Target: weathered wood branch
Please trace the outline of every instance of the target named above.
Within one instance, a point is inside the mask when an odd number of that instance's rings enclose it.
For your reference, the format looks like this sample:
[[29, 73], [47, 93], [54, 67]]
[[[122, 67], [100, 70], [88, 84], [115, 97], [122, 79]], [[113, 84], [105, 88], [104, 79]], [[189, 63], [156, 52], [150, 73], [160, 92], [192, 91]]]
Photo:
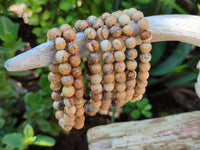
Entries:
[[139, 121], [134, 121], [122, 123], [117, 123], [95, 127], [88, 130], [87, 136], [90, 150], [108, 150], [112, 149], [119, 150], [123, 150], [127, 149], [134, 150], [200, 150], [200, 111], [196, 111], [192, 112], [175, 115], [170, 116], [161, 118], [150, 119]]
[[[200, 22], [200, 17], [198, 16], [186, 15], [159, 15], [161, 16], [156, 16], [146, 17], [149, 21], [150, 22], [150, 26], [149, 30], [151, 31], [153, 36], [152, 41], [152, 42], [165, 41], [179, 41], [189, 43], [198, 46], [200, 46], [200, 30], [199, 26]], [[54, 57], [55, 51], [53, 47], [53, 42], [49, 41], [38, 46], [13, 58], [10, 59], [5, 62], [5, 66], [8, 71], [19, 71], [32, 69], [49, 65], [50, 63], [54, 62]], [[80, 51], [79, 55], [82, 57], [83, 56], [87, 56], [88, 54], [85, 48], [86, 40], [85, 42], [84, 36], [82, 32], [78, 32], [77, 35], [76, 41], [79, 42], [80, 46]], [[132, 24], [136, 30], [137, 32], [134, 34], [138, 35], [138, 30], [135, 23], [133, 21]], [[140, 41], [138, 41], [139, 45]]]

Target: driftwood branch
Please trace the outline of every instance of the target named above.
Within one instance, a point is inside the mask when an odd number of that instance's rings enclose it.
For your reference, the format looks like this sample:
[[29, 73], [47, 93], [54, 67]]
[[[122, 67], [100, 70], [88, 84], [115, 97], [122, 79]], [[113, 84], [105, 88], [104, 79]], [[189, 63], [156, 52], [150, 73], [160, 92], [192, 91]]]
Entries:
[[[200, 17], [198, 16], [186, 15], [159, 15], [161, 16], [156, 16], [146, 17], [149, 21], [150, 22], [150, 26], [149, 30], [151, 31], [153, 36], [152, 41], [152, 42], [165, 41], [179, 41], [189, 43], [198, 46], [200, 46], [200, 30], [199, 26], [200, 22]], [[44, 43], [32, 49], [6, 61], [5, 64], [5, 68], [9, 71], [19, 71], [32, 69], [49, 65], [50, 63], [54, 62], [54, 57], [55, 51], [53, 47], [53, 43], [54, 42], [51, 41]], [[80, 51], [79, 55], [82, 57], [83, 56], [87, 56], [88, 53], [85, 49], [85, 44], [86, 44], [83, 33], [79, 32], [77, 35], [76, 41], [78, 41], [80, 45]], [[134, 22], [132, 22], [132, 24], [136, 29], [137, 32], [138, 30]], [[137, 35], [138, 33], [139, 32], [134, 33]]]
[[87, 137], [89, 145], [89, 150], [108, 150], [112, 149], [119, 150], [123, 150], [127, 149], [134, 150], [200, 150], [200, 111], [195, 111], [197, 112], [192, 112], [175, 115], [170, 116], [161, 118], [150, 119], [139, 121], [134, 121], [123, 123], [116, 123], [108, 125], [100, 126], [92, 128], [88, 130]]

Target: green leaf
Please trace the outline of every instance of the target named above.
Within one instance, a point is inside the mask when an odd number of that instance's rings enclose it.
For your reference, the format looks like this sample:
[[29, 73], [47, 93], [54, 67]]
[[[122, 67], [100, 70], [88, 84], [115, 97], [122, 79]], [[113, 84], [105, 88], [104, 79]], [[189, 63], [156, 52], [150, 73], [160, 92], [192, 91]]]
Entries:
[[9, 85], [6, 85], [0, 88], [0, 96], [1, 98], [6, 97], [11, 97], [12, 95], [13, 90], [12, 89]]
[[64, 11], [66, 11], [70, 10], [71, 6], [72, 8], [73, 3], [72, 2], [68, 0], [66, 1], [67, 0], [62, 0], [59, 4], [59, 8]]
[[6, 78], [6, 74], [2, 71], [0, 71], [0, 86], [1, 88], [4, 84], [5, 86]]
[[45, 21], [49, 19], [51, 14], [50, 11], [44, 11], [42, 14], [42, 15], [41, 19]]
[[50, 132], [52, 129], [50, 124], [47, 120], [40, 118], [39, 117], [36, 121], [36, 122], [38, 125], [38, 126], [40, 129], [41, 130], [44, 132]]
[[32, 74], [32, 71], [28, 70], [26, 71], [19, 71], [11, 72], [7, 72], [7, 74], [9, 74], [11, 76], [19, 77], [28, 76]]
[[38, 135], [37, 134], [36, 139], [33, 143], [33, 145], [44, 146], [50, 147], [55, 145], [56, 141], [52, 138], [48, 136]]
[[1, 118], [0, 119], [0, 129], [4, 126], [5, 122], [5, 119]]
[[126, 9], [131, 7], [129, 6], [131, 6], [129, 2], [123, 1], [121, 2], [122, 6]]
[[131, 115], [132, 118], [136, 119], [140, 118], [141, 114], [139, 110], [137, 109], [136, 109], [132, 111], [130, 115]]
[[39, 25], [39, 16], [37, 14], [33, 14], [29, 19], [29, 23], [32, 25], [36, 25], [34, 26]]
[[41, 106], [43, 98], [42, 97], [41, 93], [37, 92], [38, 93], [34, 93], [30, 92], [29, 94], [28, 92], [25, 96], [25, 102], [27, 106], [33, 108], [31, 109], [37, 110], [41, 108], [42, 108], [42, 104]]
[[151, 118], [152, 116], [152, 112], [148, 111], [146, 111], [144, 115], [146, 118]]
[[164, 62], [157, 65], [150, 71], [150, 74], [154, 76], [164, 75], [171, 72], [176, 67], [182, 63], [186, 57], [190, 52], [192, 47], [192, 45], [184, 43], [180, 43], [171, 56], [168, 57], [168, 59], [164, 61]]
[[45, 75], [42, 75], [40, 79], [39, 84], [45, 92], [50, 93], [51, 93], [51, 90], [49, 84], [50, 86], [50, 83], [48, 79], [48, 75], [44, 74]]
[[151, 0], [138, 0], [136, 1], [143, 4], [147, 4], [151, 2]]
[[145, 111], [150, 110], [151, 110], [152, 107], [151, 104], [146, 104], [148, 105], [145, 105], [144, 109]]
[[6, 144], [6, 145], [11, 147], [14, 148], [21, 148], [25, 143], [25, 141], [22, 135], [23, 134], [17, 133], [13, 133], [9, 134], [6, 134], [2, 139], [2, 143]]
[[4, 115], [3, 114], [3, 110], [4, 109], [0, 108], [0, 116]]
[[23, 133], [26, 138], [33, 137], [34, 135], [34, 131], [31, 125], [29, 124], [27, 124], [24, 129], [23, 132]]

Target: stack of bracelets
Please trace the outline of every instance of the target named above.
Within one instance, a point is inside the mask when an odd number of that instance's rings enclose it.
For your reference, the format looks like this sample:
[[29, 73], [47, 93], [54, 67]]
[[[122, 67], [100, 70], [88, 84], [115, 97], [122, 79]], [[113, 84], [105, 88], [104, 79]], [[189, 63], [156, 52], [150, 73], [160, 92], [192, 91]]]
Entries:
[[[150, 64], [151, 56], [150, 52], [152, 48], [150, 41], [151, 39], [151, 32], [147, 30], [149, 26], [148, 20], [144, 18], [143, 13], [132, 8], [122, 11], [118, 11], [111, 14], [105, 13], [100, 17], [91, 16], [86, 20], [78, 20], [75, 24], [74, 28], [67, 24], [63, 24], [60, 28], [53, 28], [49, 30], [47, 34], [48, 40], [53, 40], [56, 51], [55, 57], [56, 63], [49, 66], [50, 72], [48, 76], [49, 81], [51, 82], [50, 87], [53, 91], [51, 96], [54, 101], [53, 106], [56, 110], [55, 117], [59, 120], [58, 123], [66, 132], [74, 128], [79, 129], [83, 128], [85, 119], [84, 113], [90, 116], [94, 116], [98, 112], [105, 115], [111, 107], [120, 107], [129, 101], [133, 102], [141, 100], [148, 84], [147, 80], [149, 77]], [[79, 46], [75, 41], [77, 32], [84, 32], [84, 36], [86, 40], [86, 48], [89, 52], [89, 55], [81, 60], [80, 56], [78, 56]], [[138, 40], [135, 30], [139, 30], [140, 35]], [[142, 43], [139, 45], [140, 53], [135, 48], [138, 43]], [[134, 29], [133, 24], [137, 24], [138, 28]], [[84, 79], [87, 80], [87, 85], [83, 83]], [[81, 66], [82, 62], [84, 65], [83, 72]], [[139, 54], [139, 61], [135, 60]], [[136, 67], [138, 63], [140, 67]], [[135, 71], [139, 70], [138, 73]]]

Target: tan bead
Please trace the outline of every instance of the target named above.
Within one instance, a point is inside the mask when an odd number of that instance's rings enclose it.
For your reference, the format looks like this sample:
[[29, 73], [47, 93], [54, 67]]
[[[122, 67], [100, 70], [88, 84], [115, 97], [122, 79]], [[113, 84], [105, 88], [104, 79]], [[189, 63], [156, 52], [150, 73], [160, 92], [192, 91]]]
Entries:
[[61, 110], [57, 110], [55, 114], [55, 118], [58, 120], [64, 116], [64, 112]]
[[87, 19], [87, 21], [91, 24], [93, 21], [94, 23], [94, 20], [98, 17], [94, 16], [89, 16]]
[[146, 72], [150, 70], [151, 66], [151, 64], [149, 62], [145, 63], [141, 62], [139, 65], [140, 72], [141, 71]]
[[129, 80], [127, 81], [126, 82], [126, 88], [129, 89], [134, 89], [136, 84], [136, 80]]
[[76, 111], [76, 107], [75, 106], [69, 107], [65, 106], [64, 108], [64, 112], [69, 116], [75, 115]]
[[99, 108], [100, 107], [102, 102], [100, 101], [93, 101], [92, 99], [91, 103], [92, 107], [97, 108]]
[[89, 27], [90, 28], [86, 28], [84, 32], [84, 35], [86, 39], [90, 40], [95, 39], [96, 35], [96, 32], [93, 28]]
[[70, 107], [74, 106], [75, 104], [75, 98], [73, 97], [68, 97], [64, 99], [63, 102], [65, 106]]
[[140, 95], [145, 93], [146, 89], [145, 87], [141, 88], [137, 86], [135, 88], [135, 93], [136, 95]]
[[126, 67], [126, 66], [124, 62], [116, 62], [114, 65], [114, 67], [115, 71], [119, 73], [124, 71]]
[[[59, 124], [62, 128], [64, 131], [69, 131], [74, 127], [69, 125], [68, 124], [64, 123], [62, 123], [64, 124], [59, 123]], [[62, 118], [59, 120], [60, 121]]]
[[133, 8], [128, 9], [124, 10], [125, 13], [130, 17], [131, 17], [133, 13], [137, 12], [137, 9]]
[[112, 45], [110, 41], [108, 40], [102, 40], [100, 44], [100, 47], [102, 51], [107, 51], [111, 50]]
[[97, 74], [101, 72], [102, 70], [102, 68], [101, 63], [96, 64], [90, 65], [90, 70], [92, 74]]
[[106, 18], [111, 15], [110, 13], [106, 12], [102, 14], [101, 17], [101, 18], [104, 22]]
[[128, 50], [127, 49], [126, 54], [127, 59], [131, 60], [135, 60], [133, 59], [137, 58], [138, 54], [136, 49], [130, 49], [132, 50]]
[[61, 96], [60, 92], [56, 92], [54, 90], [51, 94], [51, 98], [54, 100], [59, 101], [61, 98]]
[[108, 110], [110, 107], [110, 105], [101, 105], [101, 108], [99, 109], [104, 110]]
[[137, 42], [137, 41], [134, 37], [130, 37], [125, 40], [125, 44], [128, 49], [132, 49], [136, 46]]
[[109, 73], [113, 72], [113, 64], [104, 64], [103, 67], [103, 72], [105, 73]]
[[97, 30], [97, 38], [101, 40], [106, 39], [107, 39], [109, 35], [109, 31], [108, 28], [104, 27], [100, 28]]
[[74, 29], [75, 27], [76, 31], [80, 31], [79, 26], [79, 25], [81, 21], [82, 20], [77, 20], [74, 25]]
[[76, 109], [76, 111], [75, 116], [77, 117], [81, 117], [84, 113], [84, 108], [83, 107], [81, 108]]
[[61, 51], [57, 51], [55, 57], [57, 63], [63, 63], [68, 61], [69, 55], [65, 50], [59, 50]]
[[91, 91], [94, 93], [98, 93], [102, 92], [102, 85], [100, 84], [95, 84], [97, 85], [91, 84]]
[[136, 95], [138, 96], [133, 96], [133, 98], [131, 102], [133, 102], [141, 100], [143, 97], [143, 95]]
[[59, 73], [63, 74], [61, 75], [66, 75], [70, 74], [70, 73], [72, 69], [70, 64], [68, 63], [62, 63], [64, 64], [60, 64], [58, 70], [59, 68]]
[[93, 53], [98, 51], [99, 47], [99, 43], [95, 40], [92, 40], [88, 42], [86, 46], [87, 50], [89, 50], [89, 52]]
[[132, 25], [128, 24], [129, 25], [124, 26], [122, 30], [123, 35], [128, 36], [132, 36], [134, 33], [134, 29]]
[[137, 67], [137, 61], [133, 60], [129, 60], [127, 61], [126, 62], [126, 66], [127, 70], [132, 71], [134, 71]]
[[102, 105], [109, 105], [110, 106], [112, 102], [112, 99], [108, 99], [104, 98], [102, 101]]
[[114, 83], [104, 83], [103, 86], [104, 90], [109, 92], [113, 90], [114, 88]]
[[83, 128], [84, 126], [84, 122], [76, 123], [75, 121], [74, 127], [75, 129], [79, 129], [78, 130]]
[[140, 88], [144, 88], [148, 85], [148, 81], [146, 80], [137, 80], [137, 86]]
[[56, 38], [54, 42], [54, 46], [56, 50], [61, 50], [65, 48], [66, 46], [66, 42], [64, 38], [63, 38], [60, 37]]
[[91, 89], [91, 82], [87, 82], [87, 88], [90, 89]]
[[121, 36], [121, 32], [122, 32], [120, 27], [119, 27], [115, 25], [116, 26], [111, 27], [110, 29], [110, 33], [112, 37], [117, 38]]
[[94, 84], [100, 84], [102, 80], [102, 76], [99, 74], [94, 74], [96, 75], [92, 75], [91, 78], [91, 83]]
[[124, 26], [130, 23], [130, 17], [128, 15], [124, 14], [123, 14], [118, 17], [118, 21], [121, 26]]
[[104, 100], [105, 99], [112, 99], [114, 95], [113, 92], [104, 91], [103, 94], [103, 102]]
[[142, 43], [140, 46], [140, 51], [143, 53], [149, 53], [151, 51], [152, 47], [151, 43]]
[[89, 81], [91, 80], [91, 76], [87, 73], [85, 74], [85, 78], [88, 82]]
[[58, 73], [58, 68], [59, 64], [50, 64], [49, 66], [49, 70], [54, 73]]
[[112, 42], [112, 46], [114, 50], [120, 50], [124, 47], [124, 43], [122, 39], [118, 38], [116, 40], [115, 38]]
[[72, 67], [77, 67], [81, 65], [81, 60], [80, 56], [76, 55], [71, 55], [69, 58], [69, 62]]
[[88, 60], [89, 64], [94, 64], [98, 63], [101, 59], [101, 56], [97, 53], [90, 53], [88, 57]]
[[62, 33], [60, 30], [61, 29], [55, 28], [50, 29], [47, 33], [47, 37], [49, 40], [53, 40], [57, 38], [57, 37], [61, 37]]
[[67, 30], [72, 30], [72, 27], [68, 24], [64, 24], [60, 26], [60, 30], [62, 33]]
[[147, 80], [149, 77], [149, 72], [147, 72], [139, 71], [138, 74], [138, 79], [143, 80]]
[[67, 50], [70, 54], [75, 55], [79, 52], [80, 48], [78, 44], [75, 42], [70, 42], [69, 44], [68, 42], [67, 49]]
[[82, 20], [78, 23], [78, 27], [79, 31], [83, 31], [90, 26], [89, 22], [86, 20]]
[[84, 93], [84, 89], [82, 88], [77, 90], [76, 90], [74, 95], [77, 99], [81, 99], [83, 97]]
[[57, 73], [50, 72], [48, 75], [48, 80], [53, 83], [57, 83], [60, 82], [61, 78], [61, 75]]
[[113, 54], [110, 52], [104, 52], [102, 55], [102, 59], [104, 62], [105, 63], [109, 64], [114, 62]]
[[50, 86], [51, 90], [54, 91], [59, 91], [61, 87], [61, 84], [59, 83], [51, 83]]
[[95, 101], [101, 101], [102, 97], [102, 93], [93, 93], [92, 91], [91, 95], [91, 99], [93, 99]]
[[64, 86], [69, 86], [73, 84], [74, 80], [74, 78], [70, 75], [66, 75], [68, 76], [63, 76], [61, 77], [61, 81]]
[[141, 30], [147, 30], [149, 27], [149, 21], [147, 19], [143, 18], [141, 19], [137, 22], [138, 29], [139, 28]]
[[130, 101], [131, 100], [132, 100], [133, 95], [135, 91], [134, 89], [126, 89], [126, 100]]
[[135, 22], [137, 23], [138, 21], [144, 17], [144, 16], [143, 12], [139, 11], [136, 11], [136, 12], [132, 14], [131, 19]]
[[64, 123], [67, 127], [67, 125], [70, 126], [74, 126], [75, 116], [73, 115], [70, 116], [66, 114], [65, 113], [63, 117], [64, 121]]
[[114, 60], [118, 62], [121, 62], [125, 60], [125, 55], [123, 51], [115, 51], [114, 54]]
[[151, 59], [151, 54], [149, 53], [145, 53], [147, 54], [140, 54], [140, 61], [144, 63], [146, 63], [150, 61]]
[[97, 18], [95, 19], [94, 19], [92, 23], [91, 22], [92, 27], [96, 30], [99, 28], [103, 27], [104, 23], [102, 19], [101, 18]]
[[74, 81], [73, 85], [75, 89], [79, 89], [83, 87], [83, 77], [82, 76], [79, 78], [74, 80]]
[[53, 104], [53, 108], [57, 110], [61, 110], [63, 108], [63, 104], [62, 101], [54, 101]]
[[77, 79], [78, 78], [82, 75], [82, 68], [80, 66], [72, 68], [71, 73], [72, 76]]
[[[82, 99], [78, 100], [76, 100], [77, 104], [76, 102], [76, 108], [83, 108], [83, 107], [85, 103], [86, 102]], [[78, 101], [78, 102], [77, 103], [77, 101]]]
[[107, 16], [105, 20], [105, 24], [109, 27], [115, 26], [117, 24], [117, 20], [116, 17], [115, 17], [111, 15], [110, 15], [108, 16]]
[[137, 76], [137, 75], [136, 71], [128, 71], [127, 75], [126, 76], [126, 80], [134, 80]]
[[116, 98], [119, 100], [124, 100], [126, 97], [126, 92], [124, 91], [120, 92], [116, 92]]
[[115, 11], [117, 12], [113, 12], [111, 15], [115, 16], [117, 18], [122, 14], [124, 13], [121, 11]]
[[118, 92], [122, 92], [125, 91], [126, 87], [126, 84], [124, 83], [117, 83], [115, 84], [115, 88]]
[[126, 76], [125, 72], [119, 72], [121, 73], [117, 73], [116, 72], [115, 77], [116, 82], [123, 83], [126, 78]]
[[119, 100], [118, 98], [116, 101], [115, 99], [114, 106], [115, 107], [121, 107], [126, 103], [126, 99], [121, 99]]
[[67, 87], [65, 86], [63, 87], [62, 92], [65, 97], [72, 97], [73, 96], [75, 92], [75, 89], [72, 85]]
[[142, 40], [146, 40], [150, 38], [151, 38], [151, 32], [149, 31], [144, 31], [140, 33], [140, 39]]
[[69, 41], [74, 41], [76, 37], [76, 35], [75, 31], [71, 30], [66, 30], [65, 32], [64, 30], [63, 37], [64, 37], [66, 41], [71, 42]]
[[103, 81], [103, 82], [108, 83], [113, 83], [115, 79], [114, 73], [113, 72], [111, 73], [104, 74]]

